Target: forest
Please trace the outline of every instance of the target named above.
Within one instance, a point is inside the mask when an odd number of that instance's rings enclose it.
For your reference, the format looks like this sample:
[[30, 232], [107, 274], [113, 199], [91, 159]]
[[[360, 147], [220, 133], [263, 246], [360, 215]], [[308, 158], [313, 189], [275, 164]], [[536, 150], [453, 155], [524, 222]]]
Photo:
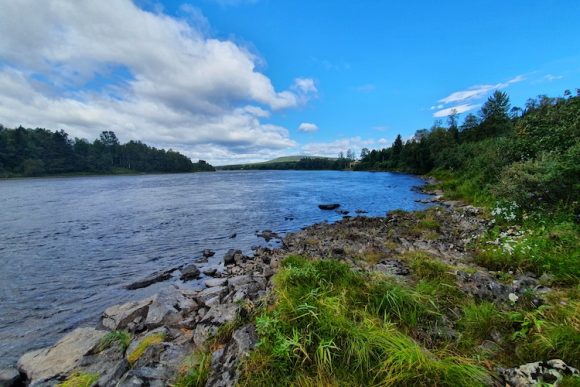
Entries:
[[567, 89], [562, 97], [553, 98], [543, 95], [527, 101], [524, 108], [511, 107], [508, 95], [501, 91], [495, 91], [482, 106], [478, 114], [467, 114], [462, 124], [458, 123], [457, 114], [450, 115], [446, 126], [437, 121], [430, 130], [418, 130], [412, 139], [405, 142], [398, 135], [391, 147], [380, 150], [363, 150], [360, 161], [354, 166], [356, 170], [383, 170], [435, 175], [445, 182], [445, 188], [460, 197], [469, 198], [480, 204], [491, 204], [497, 200], [515, 203], [520, 209], [551, 210], [558, 208], [564, 212], [578, 214], [580, 163], [580, 88], [575, 96]]
[[85, 139], [71, 139], [65, 131], [61, 130], [54, 132], [43, 128], [27, 129], [21, 127], [10, 129], [0, 125], [0, 177], [23, 177], [53, 175], [84, 174], [160, 173], [194, 172], [203, 171], [214, 171], [213, 167], [201, 159], [195, 164], [187, 157], [173, 150], [158, 149], [147, 145], [139, 141], [130, 141], [122, 145], [113, 131], [103, 131], [98, 138], [91, 143]]

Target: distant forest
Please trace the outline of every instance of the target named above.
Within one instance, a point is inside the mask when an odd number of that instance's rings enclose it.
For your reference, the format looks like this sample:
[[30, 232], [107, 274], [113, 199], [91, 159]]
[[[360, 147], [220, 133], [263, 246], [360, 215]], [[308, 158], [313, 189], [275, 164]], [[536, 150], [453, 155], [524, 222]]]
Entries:
[[316, 157], [305, 157], [299, 160], [295, 161], [272, 162], [247, 164], [230, 165], [218, 167], [221, 170], [344, 170], [349, 168], [354, 159], [342, 157], [335, 159]]
[[27, 129], [20, 127], [13, 129], [8, 129], [0, 125], [0, 177], [36, 176], [68, 174], [114, 174], [138, 172], [149, 173], [165, 173], [211, 171], [215, 170], [211, 165], [202, 160], [194, 163], [187, 157], [175, 151], [159, 149], [149, 146], [138, 141], [131, 141], [121, 145], [114, 132], [110, 131], [103, 131], [98, 139], [91, 142], [76, 137], [73, 141], [65, 131], [52, 131], [40, 128], [34, 129]]
[[528, 100], [524, 108], [511, 107], [508, 94], [496, 90], [483, 105], [477, 115], [468, 113], [460, 126], [456, 114], [449, 115], [446, 127], [439, 121], [429, 130], [418, 130], [413, 138], [403, 143], [400, 134], [390, 148], [369, 151], [363, 148], [360, 161], [354, 165], [355, 170], [374, 170], [399, 171], [420, 174], [431, 173], [447, 181], [448, 188], [453, 190], [463, 197], [470, 197], [483, 202], [498, 198], [516, 203], [522, 208], [572, 208], [573, 213], [579, 212], [580, 178], [580, 89], [576, 89], [576, 96], [567, 90], [563, 97], [553, 98], [544, 95]]

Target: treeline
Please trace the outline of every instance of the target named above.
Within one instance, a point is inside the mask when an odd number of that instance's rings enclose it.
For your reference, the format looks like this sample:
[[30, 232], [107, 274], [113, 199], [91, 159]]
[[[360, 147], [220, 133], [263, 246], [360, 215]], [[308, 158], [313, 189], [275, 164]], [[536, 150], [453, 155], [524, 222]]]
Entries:
[[52, 131], [40, 128], [34, 129], [27, 129], [20, 127], [13, 129], [8, 129], [0, 125], [0, 177], [33, 176], [82, 173], [97, 174], [143, 172], [148, 173], [158, 172], [162, 173], [181, 172], [214, 171], [214, 167], [202, 160], [194, 163], [187, 157], [175, 151], [159, 149], [149, 146], [138, 141], [131, 141], [121, 145], [114, 132], [110, 131], [103, 131], [98, 139], [91, 142], [80, 138], [71, 139], [65, 131]]
[[354, 159], [340, 157], [336, 159], [317, 157], [305, 157], [299, 160], [295, 161], [274, 162], [232, 165], [218, 167], [218, 169], [225, 170], [344, 170], [349, 168], [354, 161]]
[[574, 97], [570, 91], [566, 91], [563, 97], [551, 98], [544, 95], [528, 100], [524, 108], [511, 107], [508, 94], [497, 90], [484, 104], [478, 114], [468, 114], [460, 126], [456, 114], [450, 115], [446, 127], [439, 121], [429, 130], [419, 130], [412, 139], [403, 143], [400, 134], [390, 148], [380, 150], [364, 151], [356, 170], [391, 170], [422, 174], [431, 173], [454, 178], [454, 188], [460, 195], [483, 200], [497, 198], [514, 202], [522, 208], [553, 208], [557, 206], [571, 207], [577, 214], [580, 189], [580, 88]]

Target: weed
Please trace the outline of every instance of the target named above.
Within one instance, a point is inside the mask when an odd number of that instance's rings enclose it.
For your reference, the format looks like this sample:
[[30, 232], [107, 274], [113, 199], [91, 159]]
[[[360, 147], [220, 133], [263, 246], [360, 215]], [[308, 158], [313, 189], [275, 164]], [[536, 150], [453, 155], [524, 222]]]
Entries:
[[176, 387], [198, 387], [205, 386], [209, 373], [211, 361], [211, 353], [208, 351], [204, 351], [200, 352], [195, 352], [184, 359], [177, 378], [173, 386]]
[[116, 342], [121, 347], [122, 351], [125, 351], [131, 342], [132, 338], [133, 338], [132, 334], [126, 331], [122, 330], [116, 330], [108, 333], [102, 338], [97, 348], [98, 351], [100, 352], [110, 347]]
[[146, 336], [139, 342], [134, 350], [129, 354], [128, 353], [127, 359], [130, 364], [134, 364], [143, 354], [149, 347], [153, 345], [162, 343], [165, 339], [165, 333], [155, 333], [150, 335]]
[[95, 385], [99, 378], [99, 374], [79, 372], [75, 372], [69, 376], [65, 381], [56, 386], [63, 387], [90, 387]]
[[483, 340], [489, 337], [493, 330], [503, 330], [502, 324], [505, 320], [503, 315], [491, 302], [484, 302], [477, 304], [472, 302], [462, 306], [462, 316], [458, 323], [458, 325], [465, 336], [463, 340], [468, 343], [470, 339]]

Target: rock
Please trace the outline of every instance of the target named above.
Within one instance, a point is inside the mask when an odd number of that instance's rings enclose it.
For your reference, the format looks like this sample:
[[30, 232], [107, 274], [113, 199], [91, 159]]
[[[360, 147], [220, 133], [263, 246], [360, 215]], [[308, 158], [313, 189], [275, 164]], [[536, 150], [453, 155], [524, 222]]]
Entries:
[[361, 209], [357, 209], [356, 211], [355, 209], [355, 213], [358, 214], [365, 214], [369, 212]]
[[567, 365], [562, 360], [554, 359], [553, 360], [530, 363], [508, 369], [500, 369], [500, 374], [505, 380], [509, 386], [514, 387], [534, 386], [542, 384], [555, 384], [565, 376], [575, 375], [579, 375], [579, 371], [576, 369]]
[[335, 211], [337, 214], [344, 215], [348, 215], [349, 213], [349, 211], [347, 210], [337, 210]]
[[228, 283], [228, 279], [226, 278], [212, 278], [214, 279], [209, 279], [204, 282], [207, 287], [226, 286]]
[[[212, 306], [209, 310], [197, 325], [193, 335], [195, 344], [199, 346], [203, 345], [207, 339], [207, 338], [216, 333], [219, 327], [220, 326], [228, 322], [236, 319], [241, 309], [240, 305], [233, 303], [229, 303], [227, 304], [219, 304]], [[209, 289], [215, 289], [214, 287]]]
[[230, 287], [235, 289], [236, 288], [242, 285], [248, 284], [249, 283], [253, 281], [253, 279], [251, 275], [239, 275], [241, 276], [236, 276], [229, 278], [228, 283]]
[[257, 234], [257, 236], [262, 238], [267, 242], [268, 242], [272, 239], [278, 239], [279, 237], [280, 236], [276, 233], [270, 230], [263, 230], [262, 232]]
[[223, 260], [225, 266], [233, 264], [237, 262], [237, 257], [242, 255], [242, 250], [237, 250], [231, 249], [224, 255]]
[[339, 205], [341, 204], [334, 203], [330, 203], [332, 204], [320, 204], [318, 205], [319, 209], [324, 210], [334, 210], [341, 206]]
[[130, 366], [129, 362], [124, 358], [125, 351], [119, 344], [113, 344], [112, 346], [98, 353], [88, 355], [83, 358], [80, 365], [79, 370], [83, 372], [94, 374], [98, 374], [99, 378], [97, 384], [100, 386], [115, 386], [120, 380], [125, 373], [129, 370]]
[[196, 265], [193, 264], [185, 266], [182, 270], [181, 268], [181, 274], [180, 279], [183, 281], [193, 280], [198, 278], [200, 274], [200, 270], [198, 269]]
[[202, 273], [209, 276], [214, 276], [217, 272], [217, 268], [213, 267], [206, 267], [202, 269]]
[[58, 341], [54, 346], [26, 353], [22, 356], [18, 362], [18, 368], [27, 375], [32, 384], [50, 380], [67, 375], [78, 367], [83, 357], [93, 351], [106, 333], [105, 331], [100, 331], [93, 328], [77, 328]]
[[226, 286], [215, 286], [217, 287], [213, 287], [207, 288], [202, 291], [198, 293], [197, 297], [201, 302], [205, 304], [206, 302], [207, 301], [215, 297], [220, 297], [220, 298], [226, 294], [228, 289]]
[[153, 329], [163, 325], [169, 327], [178, 326], [180, 320], [199, 308], [199, 304], [195, 300], [198, 292], [194, 292], [174, 286], [164, 290], [152, 297], [152, 301], [148, 309], [144, 324], [149, 329]]
[[155, 283], [165, 281], [171, 278], [171, 273], [179, 269], [180, 268], [175, 268], [162, 272], [155, 273], [143, 279], [137, 281], [126, 286], [125, 288], [129, 290], [134, 290], [147, 287]]
[[232, 239], [236, 238], [237, 237], [237, 233], [234, 233], [230, 235], [229, 238]]
[[203, 257], [208, 258], [209, 258], [215, 255], [215, 252], [213, 250], [209, 249], [204, 249], [202, 253]]
[[148, 313], [149, 307], [153, 300], [151, 297], [143, 300], [113, 306], [106, 309], [103, 314], [101, 322], [104, 327], [113, 330], [118, 330], [125, 329], [134, 330], [138, 325], [144, 321]]
[[21, 385], [24, 385], [22, 376], [16, 368], [12, 367], [13, 368], [9, 368], [0, 370], [0, 387], [13, 387]]
[[375, 270], [386, 274], [402, 276], [406, 276], [410, 274], [409, 268], [402, 262], [398, 260], [394, 259], [385, 259], [380, 262], [374, 266]]

